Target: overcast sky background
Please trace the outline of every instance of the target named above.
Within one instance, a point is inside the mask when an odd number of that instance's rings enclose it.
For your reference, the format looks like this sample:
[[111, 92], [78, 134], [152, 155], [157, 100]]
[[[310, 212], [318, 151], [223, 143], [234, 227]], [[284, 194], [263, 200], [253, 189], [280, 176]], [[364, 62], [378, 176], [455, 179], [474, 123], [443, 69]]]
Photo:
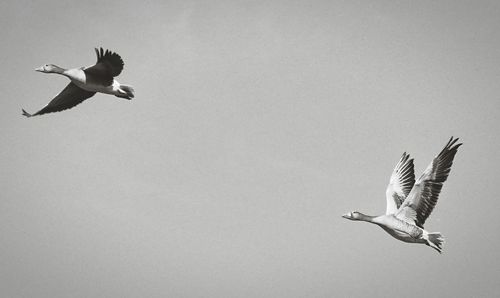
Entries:
[[[0, 156], [0, 297], [334, 297], [402, 297], [492, 297], [499, 293], [500, 249], [497, 184], [499, 180], [500, 76], [500, 2], [494, 1], [1, 1], [0, 8], [1, 65]], [[436, 208], [426, 223], [427, 230], [442, 232], [447, 241], [442, 255], [423, 245], [412, 245], [397, 241], [376, 226], [348, 221], [340, 216], [355, 209], [374, 216], [385, 212], [385, 190], [390, 175], [403, 150], [414, 156], [417, 178], [453, 134], [463, 142]], [[36, 113], [69, 83], [66, 77], [37, 73], [33, 69], [48, 62], [68, 68], [95, 64], [94, 47], [100, 46], [118, 52], [126, 65], [118, 81], [135, 86], [136, 98], [130, 101], [99, 94], [71, 110], [27, 119], [21, 115], [21, 108]]]

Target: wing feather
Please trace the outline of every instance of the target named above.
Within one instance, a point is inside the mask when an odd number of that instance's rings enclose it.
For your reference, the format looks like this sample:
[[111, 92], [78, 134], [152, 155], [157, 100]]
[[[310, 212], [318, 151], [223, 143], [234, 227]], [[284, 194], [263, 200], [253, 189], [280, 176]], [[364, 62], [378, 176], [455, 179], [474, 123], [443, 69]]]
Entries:
[[97, 61], [95, 65], [88, 67], [83, 69], [85, 73], [98, 79], [102, 81], [104, 85], [108, 86], [113, 83], [113, 78], [119, 75], [122, 71], [124, 67], [124, 63], [122, 59], [118, 54], [108, 50], [104, 51], [102, 47], [100, 49], [94, 48], [97, 56]]
[[395, 167], [392, 174], [388, 185], [386, 191], [386, 195], [387, 205], [386, 214], [392, 214], [396, 212], [410, 192], [415, 182], [414, 168], [413, 159], [410, 159], [410, 155], [405, 152], [401, 157], [399, 161]]
[[34, 114], [30, 114], [23, 110], [23, 115], [29, 117], [49, 113], [62, 111], [73, 107], [79, 104], [88, 98], [92, 97], [96, 93], [94, 92], [87, 91], [77, 87], [74, 83], [69, 83], [62, 91], [43, 108], [39, 111]]
[[433, 210], [438, 200], [439, 195], [443, 185], [447, 178], [450, 172], [454, 157], [462, 143], [456, 144], [458, 138], [451, 137], [447, 144], [437, 156], [436, 156], [417, 181], [406, 199], [397, 212], [396, 216], [407, 221], [412, 221], [418, 226], [422, 228], [426, 220]]

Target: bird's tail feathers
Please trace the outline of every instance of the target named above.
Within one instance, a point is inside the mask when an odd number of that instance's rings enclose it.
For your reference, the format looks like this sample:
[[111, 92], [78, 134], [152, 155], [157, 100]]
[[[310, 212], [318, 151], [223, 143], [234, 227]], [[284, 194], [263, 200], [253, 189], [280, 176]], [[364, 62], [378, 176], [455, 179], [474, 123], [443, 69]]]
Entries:
[[439, 252], [440, 253], [442, 253], [442, 251], [445, 240], [441, 233], [437, 232], [432, 232], [434, 233], [428, 233], [427, 236], [427, 245], [428, 245]]
[[120, 84], [120, 89], [122, 89], [125, 93], [126, 91], [127, 96], [130, 98], [134, 98], [135, 94], [134, 93], [135, 91], [133, 87], [129, 85], [126, 85]]

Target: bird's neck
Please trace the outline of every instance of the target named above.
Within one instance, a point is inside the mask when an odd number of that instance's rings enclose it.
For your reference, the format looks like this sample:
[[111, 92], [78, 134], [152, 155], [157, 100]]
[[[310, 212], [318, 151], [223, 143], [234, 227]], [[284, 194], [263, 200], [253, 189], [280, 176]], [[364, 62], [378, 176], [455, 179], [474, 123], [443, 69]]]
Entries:
[[373, 223], [376, 223], [376, 216], [365, 215], [365, 214], [360, 213], [360, 215], [359, 220], [362, 221]]
[[52, 71], [54, 73], [65, 75], [65, 73], [67, 70], [58, 66], [55, 66], [54, 64]]

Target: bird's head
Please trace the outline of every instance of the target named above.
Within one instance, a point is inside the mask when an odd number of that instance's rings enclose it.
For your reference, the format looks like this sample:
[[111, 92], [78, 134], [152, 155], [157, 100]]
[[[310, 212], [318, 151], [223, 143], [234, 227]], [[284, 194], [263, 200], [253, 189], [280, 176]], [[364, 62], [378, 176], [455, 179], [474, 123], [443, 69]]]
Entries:
[[361, 213], [357, 211], [353, 211], [346, 214], [342, 215], [342, 217], [351, 220], [362, 220], [362, 219], [364, 215]]
[[40, 67], [35, 69], [35, 71], [46, 73], [62, 73], [63, 69], [53, 64], [45, 64]]

